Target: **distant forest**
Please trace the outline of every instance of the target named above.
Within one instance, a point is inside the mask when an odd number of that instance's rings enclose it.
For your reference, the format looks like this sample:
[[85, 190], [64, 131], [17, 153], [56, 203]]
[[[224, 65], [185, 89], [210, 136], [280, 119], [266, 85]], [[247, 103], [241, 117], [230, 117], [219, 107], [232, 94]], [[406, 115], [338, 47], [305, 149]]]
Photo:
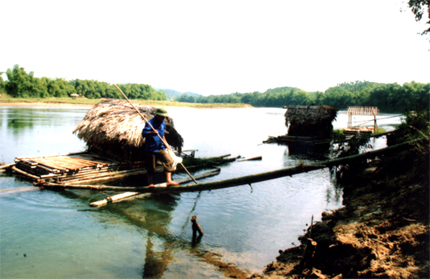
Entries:
[[[293, 87], [283, 87], [270, 89], [263, 93], [257, 91], [250, 93], [235, 93], [224, 95], [201, 96], [197, 94], [185, 93], [175, 98], [176, 102], [201, 103], [240, 103], [249, 104], [255, 107], [281, 107], [295, 105], [329, 105], [342, 110], [352, 106], [376, 106], [383, 112], [401, 112], [419, 109], [429, 109], [430, 95], [430, 83], [425, 84], [412, 81], [402, 85], [396, 84], [387, 84], [365, 81], [357, 81], [353, 82], [346, 82], [329, 88], [324, 92], [309, 92]], [[45, 77], [39, 78], [35, 77], [33, 72], [28, 73], [17, 65], [6, 71], [7, 81], [0, 76], [0, 93], [5, 91], [10, 97], [31, 98], [62, 97], [67, 97], [71, 94], [78, 94], [89, 99], [108, 98], [119, 98], [118, 91], [110, 83], [91, 80], [82, 80], [78, 79], [67, 81], [61, 78], [51, 79]], [[131, 99], [156, 100], [167, 100], [167, 95], [162, 89], [158, 90], [149, 85], [143, 84], [118, 84], [122, 91]]]
[[357, 81], [353, 82], [346, 82], [333, 87], [328, 88], [325, 92], [307, 92], [297, 88], [285, 87], [270, 89], [263, 93], [258, 92], [246, 93], [237, 93], [226, 95], [216, 95], [195, 97], [184, 94], [174, 100], [180, 102], [213, 103], [245, 103], [257, 107], [280, 107], [296, 105], [328, 105], [342, 110], [346, 109], [350, 106], [374, 106], [379, 108], [383, 112], [403, 112], [418, 109], [428, 109], [430, 97], [430, 83], [425, 84], [415, 82], [407, 83], [400, 85], [396, 83], [392, 84], [385, 84], [366, 81]]
[[[34, 72], [27, 73], [24, 69], [19, 67], [19, 65], [15, 65], [13, 68], [6, 71], [6, 75], [8, 80], [4, 81], [0, 76], [0, 92], [6, 92], [9, 96], [17, 98], [36, 98], [59, 97], [68, 97], [72, 94], [78, 94], [83, 97], [91, 99], [106, 98], [119, 98], [119, 92], [114, 86], [106, 82], [101, 82], [93, 80], [82, 80], [78, 79], [67, 81], [61, 78], [51, 79], [44, 77], [40, 78], [34, 77]], [[158, 100], [167, 100], [165, 92], [153, 89], [150, 85], [142, 84], [118, 84], [122, 91], [131, 99]]]

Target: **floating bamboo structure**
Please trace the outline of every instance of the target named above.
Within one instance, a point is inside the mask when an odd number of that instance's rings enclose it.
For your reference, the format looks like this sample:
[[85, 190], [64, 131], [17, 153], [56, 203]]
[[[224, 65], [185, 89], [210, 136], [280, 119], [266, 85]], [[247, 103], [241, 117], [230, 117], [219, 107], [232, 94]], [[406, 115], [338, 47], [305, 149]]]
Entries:
[[[61, 155], [34, 157], [17, 157], [14, 164], [3, 166], [3, 169], [11, 170], [21, 175], [34, 182], [35, 185], [41, 186], [50, 184], [63, 185], [81, 185], [98, 183], [120, 179], [127, 177], [147, 174], [144, 161], [126, 162], [120, 162], [84, 151], [86, 152], [73, 153]], [[206, 161], [214, 161], [218, 164], [222, 164], [234, 161], [241, 156], [231, 158], [229, 153], [225, 155], [202, 159]], [[194, 170], [209, 167], [213, 167], [214, 163], [206, 163], [198, 165], [187, 167]], [[163, 172], [164, 168], [158, 165], [155, 170], [157, 172]], [[181, 173], [182, 169], [179, 165], [177, 171]]]
[[319, 148], [328, 146], [330, 137], [333, 130], [332, 121], [336, 118], [338, 109], [330, 106], [321, 105], [319, 106], [285, 106], [286, 110], [285, 115], [285, 124], [288, 129], [287, 134], [275, 137], [270, 137], [263, 143], [273, 143], [273, 142], [291, 145], [295, 147], [310, 146]]
[[[81, 184], [112, 180], [129, 176], [146, 173], [145, 168], [143, 170], [144, 162], [120, 162], [87, 152], [80, 152], [61, 155], [34, 157], [19, 157], [15, 158], [15, 163], [10, 169], [41, 185], [47, 182], [52, 182], [62, 184]], [[157, 171], [162, 171], [161, 166]]]
[[308, 137], [317, 138], [326, 138], [330, 137], [333, 129], [332, 122], [336, 117], [338, 109], [330, 106], [321, 105], [319, 106], [286, 106], [285, 120], [285, 124], [288, 128], [288, 136]]

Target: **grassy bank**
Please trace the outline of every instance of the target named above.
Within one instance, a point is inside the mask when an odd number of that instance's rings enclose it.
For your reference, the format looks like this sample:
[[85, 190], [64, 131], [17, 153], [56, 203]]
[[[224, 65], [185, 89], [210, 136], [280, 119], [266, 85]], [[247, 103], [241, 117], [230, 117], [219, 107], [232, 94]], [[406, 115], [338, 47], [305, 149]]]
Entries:
[[[81, 105], [92, 106], [96, 104], [103, 99], [89, 99], [80, 97], [78, 98], [67, 97], [55, 98], [13, 98], [3, 94], [0, 98], [0, 104], [5, 105], [28, 104], [42, 104], [51, 105], [62, 104]], [[187, 103], [167, 101], [141, 100], [130, 100], [134, 103], [143, 105], [147, 105], [157, 107], [181, 107], [204, 108], [249, 108], [252, 106], [245, 104], [238, 104], [216, 103]]]

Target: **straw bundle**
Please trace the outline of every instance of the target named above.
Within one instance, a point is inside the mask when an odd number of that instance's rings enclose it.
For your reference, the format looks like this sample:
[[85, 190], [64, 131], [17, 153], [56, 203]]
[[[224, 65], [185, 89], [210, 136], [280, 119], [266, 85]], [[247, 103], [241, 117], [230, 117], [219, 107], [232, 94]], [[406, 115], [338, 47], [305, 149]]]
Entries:
[[333, 129], [332, 122], [337, 116], [337, 109], [333, 107], [329, 106], [322, 106], [288, 106], [285, 115], [286, 122], [285, 123], [288, 128], [288, 135], [293, 136], [299, 136], [322, 137], [326, 138], [330, 136]]
[[[143, 153], [144, 139], [141, 134], [142, 130], [145, 126], [145, 122], [137, 112], [128, 102], [121, 100], [104, 100], [95, 105], [92, 109], [89, 110], [84, 118], [73, 131], [78, 137], [86, 142], [89, 151], [103, 156], [107, 156], [122, 161], [134, 161], [143, 159]], [[166, 140], [172, 147], [180, 150], [183, 145], [183, 139], [179, 133], [174, 129], [173, 119], [165, 118], [166, 128]], [[157, 109], [153, 107], [134, 104], [136, 107], [145, 117], [148, 120], [154, 117], [153, 112]]]

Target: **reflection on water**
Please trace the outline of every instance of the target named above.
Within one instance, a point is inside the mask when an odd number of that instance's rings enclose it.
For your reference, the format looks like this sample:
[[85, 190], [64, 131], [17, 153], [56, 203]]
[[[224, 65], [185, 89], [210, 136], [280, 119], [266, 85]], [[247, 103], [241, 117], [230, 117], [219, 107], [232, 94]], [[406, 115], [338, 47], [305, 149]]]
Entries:
[[[0, 195], [0, 234], [1, 278], [44, 278], [48, 277], [63, 278], [225, 278], [232, 275], [219, 267], [229, 264], [238, 269], [249, 273], [260, 271], [277, 256], [278, 250], [291, 247], [313, 216], [317, 221], [322, 211], [341, 207], [341, 191], [334, 186], [328, 170], [318, 170], [312, 172], [232, 188], [176, 195], [148, 195], [96, 209], [88, 207], [89, 203], [116, 193], [106, 191], [82, 190], [50, 191], [46, 190], [8, 192]], [[220, 175], [201, 181], [213, 181], [295, 166], [299, 163], [311, 164], [327, 158], [328, 152], [310, 155], [300, 153], [290, 147], [276, 144], [261, 144], [270, 136], [286, 134], [283, 109], [216, 109], [204, 110], [184, 108], [169, 108], [169, 113], [175, 120], [175, 126], [185, 140], [184, 149], [198, 149], [197, 156], [206, 157], [228, 154], [246, 157], [263, 156], [261, 161], [233, 162], [223, 167]], [[71, 133], [89, 108], [24, 108], [0, 107], [0, 154], [6, 163], [11, 163], [15, 157], [24, 156], [62, 154], [84, 150], [84, 143]], [[10, 177], [0, 173], [0, 190], [30, 187], [31, 183], [18, 177]], [[193, 245], [190, 217], [196, 215], [205, 235]], [[140, 185], [145, 177], [137, 177], [132, 180], [118, 181], [118, 185]], [[341, 126], [342, 114], [335, 125]], [[177, 178], [187, 174], [175, 174]]]

